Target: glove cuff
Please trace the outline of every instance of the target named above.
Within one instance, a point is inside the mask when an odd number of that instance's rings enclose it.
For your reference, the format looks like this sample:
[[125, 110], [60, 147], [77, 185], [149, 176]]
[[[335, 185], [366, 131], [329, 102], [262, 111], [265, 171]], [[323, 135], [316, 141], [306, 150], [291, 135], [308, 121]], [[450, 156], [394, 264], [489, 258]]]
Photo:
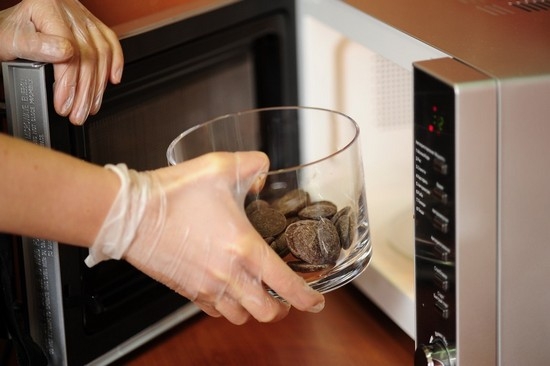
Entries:
[[129, 170], [125, 164], [121, 164], [113, 165], [109, 164], [104, 167], [116, 173], [120, 180], [121, 184], [119, 191], [99, 231], [93, 244], [90, 248], [88, 257], [85, 259], [85, 263], [89, 268], [104, 260], [113, 259], [120, 260], [125, 253], [135, 237], [137, 229], [143, 217], [149, 195], [148, 184], [149, 177], [145, 174], [141, 174], [133, 170]]

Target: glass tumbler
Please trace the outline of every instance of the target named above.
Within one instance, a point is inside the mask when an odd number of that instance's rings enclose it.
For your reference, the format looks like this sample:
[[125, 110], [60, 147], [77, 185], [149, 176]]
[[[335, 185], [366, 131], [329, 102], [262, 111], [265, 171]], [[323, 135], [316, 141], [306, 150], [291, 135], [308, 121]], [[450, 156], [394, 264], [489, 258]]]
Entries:
[[361, 274], [368, 265], [372, 255], [358, 124], [345, 114], [325, 109], [305, 107], [272, 107], [224, 115], [190, 128], [175, 138], [167, 149], [168, 163], [172, 165], [215, 151], [264, 151], [270, 159], [270, 169], [266, 174], [265, 185], [259, 193], [249, 195], [243, 205], [250, 221], [266, 241], [283, 259], [289, 266], [303, 277], [311, 287], [323, 293], [336, 289], [348, 283]]

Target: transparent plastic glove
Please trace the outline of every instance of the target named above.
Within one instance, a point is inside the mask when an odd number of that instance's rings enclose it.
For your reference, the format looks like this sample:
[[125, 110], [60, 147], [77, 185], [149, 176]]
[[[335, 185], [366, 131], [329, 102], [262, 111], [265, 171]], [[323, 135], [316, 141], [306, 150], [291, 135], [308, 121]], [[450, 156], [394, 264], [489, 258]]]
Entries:
[[[264, 154], [256, 152], [213, 153], [173, 166], [146, 173], [129, 172], [124, 165], [107, 166], [117, 173], [123, 182], [118, 195], [92, 247], [86, 262], [89, 266], [107, 258], [123, 258], [140, 270], [193, 301], [207, 313], [213, 316], [222, 315], [235, 324], [244, 323], [251, 315], [259, 321], [275, 321], [287, 315], [290, 304], [301, 310], [319, 312], [324, 306], [324, 297], [309, 287], [302, 278], [293, 272], [263, 240], [250, 224], [244, 212], [244, 200], [247, 192], [261, 189], [263, 182], [259, 175], [268, 169], [268, 160]], [[289, 303], [280, 302], [267, 293], [264, 284], [272, 288]]]
[[116, 35], [76, 0], [23, 0], [18, 4], [0, 12], [0, 60], [12, 60], [18, 58], [53, 63], [55, 83], [54, 94], [54, 107], [59, 115], [68, 116], [73, 124], [83, 124], [89, 114], [95, 114], [99, 110], [108, 80], [115, 84], [120, 82], [124, 61], [121, 47]]

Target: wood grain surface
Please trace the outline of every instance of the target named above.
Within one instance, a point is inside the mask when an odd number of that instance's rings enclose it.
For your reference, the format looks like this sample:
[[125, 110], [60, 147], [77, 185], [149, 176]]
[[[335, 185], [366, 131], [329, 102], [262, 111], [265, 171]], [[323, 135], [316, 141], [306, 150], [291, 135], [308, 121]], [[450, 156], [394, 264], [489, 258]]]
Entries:
[[320, 314], [303, 313], [293, 309], [286, 318], [276, 323], [262, 324], [252, 320], [242, 326], [236, 326], [221, 318], [212, 318], [202, 314], [179, 326], [116, 363], [129, 366], [154, 365], [265, 365], [273, 366], [284, 365], [316, 366], [323, 365], [333, 366], [344, 365], [404, 366], [413, 365], [414, 341], [403, 332], [374, 305], [351, 284], [326, 295], [326, 307]]

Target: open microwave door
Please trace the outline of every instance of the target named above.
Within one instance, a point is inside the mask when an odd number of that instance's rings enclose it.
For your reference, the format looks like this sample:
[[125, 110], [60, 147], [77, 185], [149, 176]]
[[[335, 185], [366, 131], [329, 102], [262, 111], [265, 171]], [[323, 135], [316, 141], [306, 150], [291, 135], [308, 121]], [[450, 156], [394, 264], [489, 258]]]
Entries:
[[[189, 301], [138, 271], [124, 261], [109, 261], [101, 263], [90, 269], [83, 262], [88, 250], [38, 238], [20, 237], [24, 268], [24, 286], [30, 335], [43, 351], [50, 365], [89, 364], [107, 364], [145, 343], [163, 332], [197, 313], [199, 309]], [[71, 153], [72, 142], [80, 127], [72, 126], [67, 120], [59, 118], [54, 112], [52, 99], [53, 71], [51, 65], [26, 61], [3, 62], [2, 69], [5, 91], [8, 133], [14, 136], [45, 147]], [[50, 115], [56, 119], [50, 123]]]

